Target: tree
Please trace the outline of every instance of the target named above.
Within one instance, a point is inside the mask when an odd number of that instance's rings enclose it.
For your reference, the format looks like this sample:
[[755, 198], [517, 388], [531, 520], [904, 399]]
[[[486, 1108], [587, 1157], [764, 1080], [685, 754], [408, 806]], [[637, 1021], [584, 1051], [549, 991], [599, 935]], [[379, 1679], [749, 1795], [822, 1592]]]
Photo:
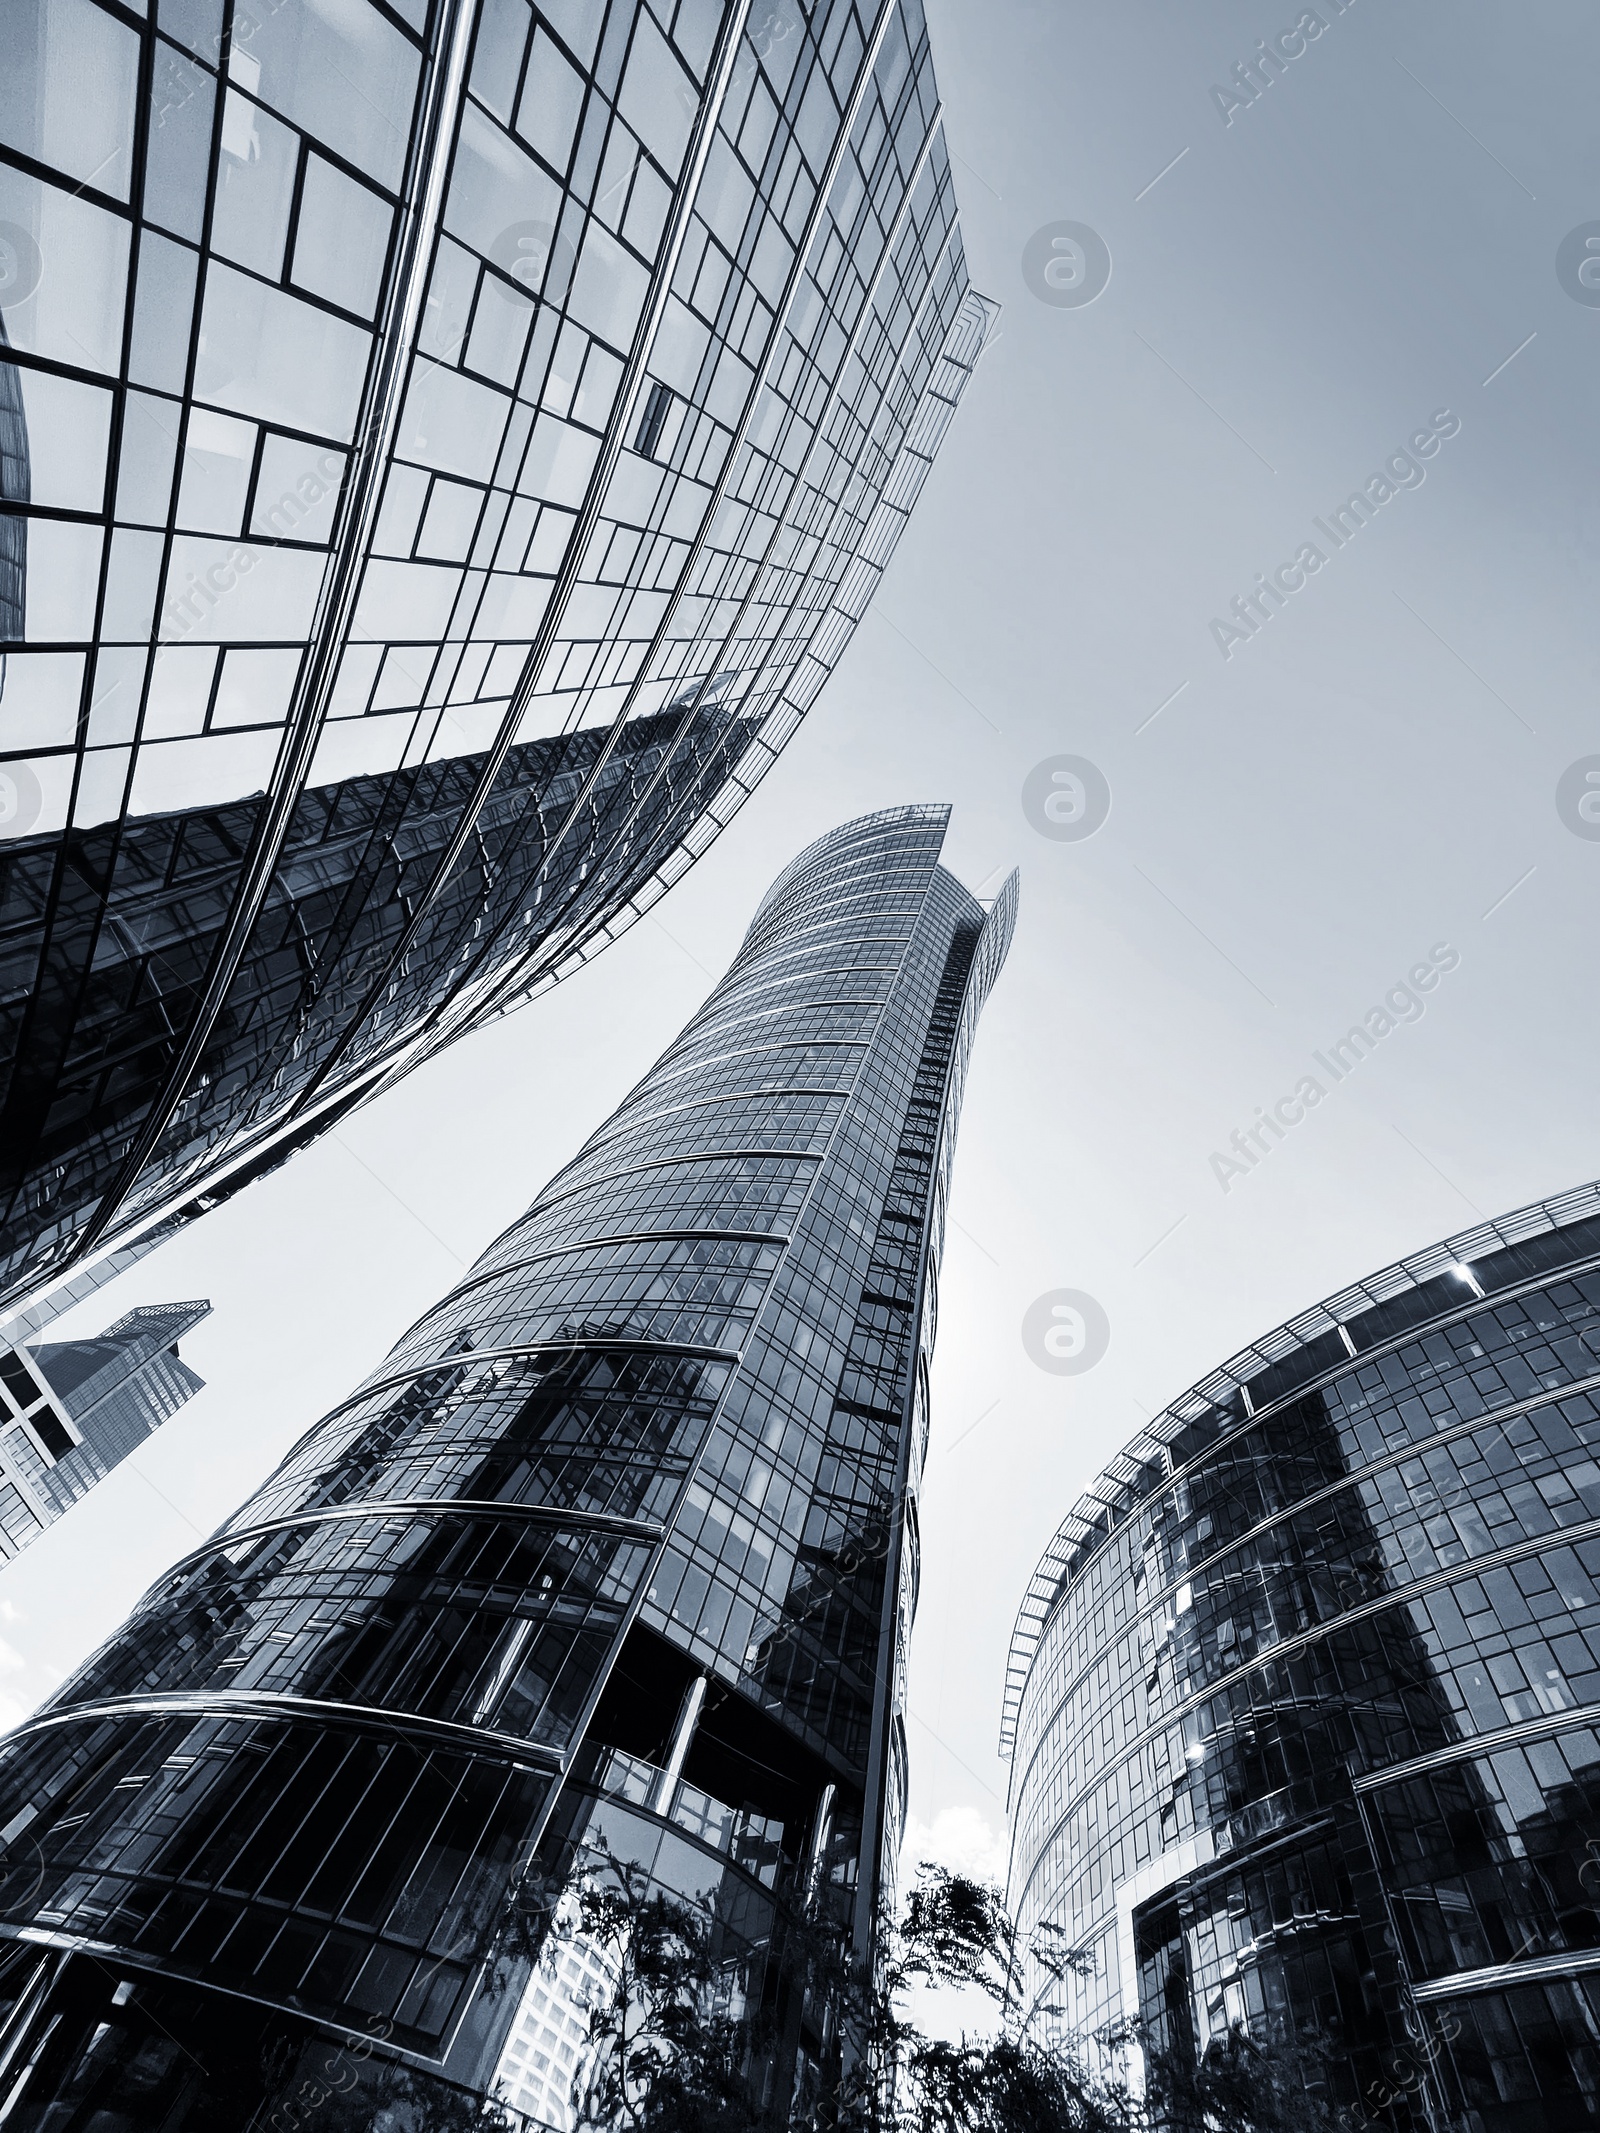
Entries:
[[[589, 2005], [590, 2059], [573, 2086], [576, 2123], [588, 2133], [1359, 2133], [1362, 2120], [1321, 2100], [1324, 2048], [1263, 2044], [1238, 2027], [1210, 2046], [1198, 2065], [1149, 2053], [1147, 2087], [1097, 2069], [1096, 2046], [1134, 2042], [1136, 2024], [1092, 2040], [1069, 2031], [1051, 1990], [1080, 1966], [1059, 1930], [1047, 1929], [1025, 1951], [1047, 1988], [1024, 2007], [1021, 1951], [999, 1890], [925, 1864], [871, 1972], [852, 1962], [838, 1932], [817, 1920], [792, 1919], [783, 1926], [782, 1959], [806, 1992], [830, 2005], [836, 2062], [810, 2094], [762, 2106], [752, 2076], [770, 2039], [746, 2000], [738, 1962], [719, 1955], [717, 1920], [709, 1899], [684, 1900], [659, 1890], [644, 1871], [597, 1851], [587, 1856], [573, 1891], [555, 1913], [552, 1938], [580, 1936], [605, 1952], [610, 1986]], [[994, 2007], [999, 2031], [952, 2041], [927, 2036], [905, 2012], [905, 1996], [917, 1984], [974, 1989]]]
[[1206, 2129], [1206, 2133], [1358, 2133], [1368, 2123], [1359, 2112], [1327, 2102], [1322, 2090], [1333, 2049], [1320, 2039], [1291, 2046], [1264, 2044], [1252, 2037], [1242, 2023], [1233, 2023], [1225, 2038], [1213, 2038], [1197, 2062], [1176, 2053], [1150, 2055], [1149, 2108], [1169, 2127]]
[[578, 2126], [616, 2133], [747, 2133], [756, 2124], [746, 2071], [753, 2039], [752, 2022], [744, 2015], [740, 1983], [716, 1957], [716, 1918], [709, 1900], [683, 1900], [654, 1887], [647, 1872], [602, 1850], [591, 1851], [569, 1902], [556, 1909], [555, 1936], [582, 1939], [600, 1952], [611, 1986], [589, 2002], [589, 2059], [576, 2075], [572, 2097]]

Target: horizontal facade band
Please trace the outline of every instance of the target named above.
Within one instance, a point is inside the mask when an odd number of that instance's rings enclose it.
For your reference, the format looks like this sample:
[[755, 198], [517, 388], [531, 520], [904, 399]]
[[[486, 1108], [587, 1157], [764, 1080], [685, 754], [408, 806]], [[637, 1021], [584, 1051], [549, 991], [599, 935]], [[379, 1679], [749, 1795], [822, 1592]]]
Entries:
[[1500, 1728], [1356, 1778], [1353, 1782], [1355, 1792], [1367, 1794], [1427, 1772], [1477, 1758], [1526, 1741], [1550, 1737], [1586, 1726], [1600, 1726], [1600, 1703], [1588, 1703]]
[[[669, 1082], [709, 1072], [731, 1060], [797, 1050], [808, 1051], [827, 1049], [869, 1049], [875, 1040], [871, 1037], [803, 1034], [793, 1038], [761, 1044], [748, 1044], [691, 1055], [681, 1064], [667, 1068], [660, 1066], [652, 1072], [647, 1085], [652, 1091]], [[700, 1030], [696, 1036], [713, 1035], [717, 1033]], [[872, 1006], [881, 1008], [886, 1002], [873, 1002]], [[619, 1115], [626, 1116], [625, 1108]]]
[[[505, 1263], [490, 1272], [505, 1272], [577, 1251], [651, 1242], [708, 1242], [788, 1245], [790, 1238], [785, 1234], [767, 1231], [671, 1227], [583, 1237], [530, 1254], [526, 1259]], [[463, 1292], [464, 1283], [451, 1292], [452, 1297]]]
[[340, 1521], [352, 1522], [450, 1515], [571, 1528], [651, 1542], [664, 1538], [665, 1529], [658, 1524], [608, 1514], [565, 1509], [555, 1505], [533, 1505], [487, 1499], [403, 1498], [395, 1499], [368, 1499], [355, 1503], [320, 1507], [239, 1529], [225, 1528], [172, 1566], [168, 1579], [215, 1553], [227, 1551], [276, 1533]]
[[[807, 941], [806, 934], [817, 930], [813, 928], [779, 935], [744, 959], [743, 951], [700, 1011], [706, 1013], [728, 993], [743, 986], [753, 974], [763, 975], [766, 982], [772, 982], [768, 974], [784, 964], [818, 952], [816, 940]], [[865, 935], [851, 935], [826, 944], [829, 951], [859, 946], [905, 947], [911, 937], [907, 934], [886, 935], [873, 933]], [[863, 970], [897, 979], [902, 962], [898, 958], [895, 962], [864, 966], [857, 961], [850, 964], [821, 966], [822, 971]], [[820, 972], [797, 972], [790, 983]]]
[[505, 1275], [579, 1251], [653, 1242], [713, 1242], [743, 1244], [772, 1244], [786, 1248], [791, 1240], [787, 1234], [738, 1230], [670, 1228], [580, 1238], [533, 1253], [524, 1258], [509, 1260], [467, 1277], [450, 1292], [451, 1302]]
[[694, 1360], [713, 1360], [739, 1365], [743, 1351], [691, 1344], [616, 1337], [597, 1337], [536, 1342], [481, 1350], [466, 1349], [391, 1374], [363, 1388], [320, 1418], [319, 1427], [372, 1397], [441, 1370], [493, 1361], [524, 1359], [540, 1355], [589, 1352], [680, 1356]]
[[1600, 1949], [1586, 1949], [1487, 1967], [1410, 1985], [1413, 2000], [1425, 2004], [1566, 1978], [1600, 1971]]
[[819, 1084], [762, 1086], [715, 1092], [699, 1098], [667, 1106], [661, 1110], [640, 1115], [618, 1112], [619, 1131], [593, 1143], [597, 1147], [606, 1147], [625, 1140], [640, 1128], [696, 1109], [793, 1096], [814, 1096], [830, 1100], [847, 1098], [853, 1083], [830, 1085]]
[[[633, 1164], [621, 1170], [610, 1171], [570, 1186], [560, 1192], [546, 1192], [521, 1220], [530, 1221], [538, 1213], [565, 1200], [606, 1185], [630, 1180], [640, 1172], [674, 1168], [681, 1164], [732, 1161], [822, 1162], [822, 1152], [814, 1149], [786, 1149], [766, 1147], [734, 1148], [689, 1151]], [[585, 1149], [568, 1168], [568, 1172], [584, 1159]]]
[[[67, 1956], [81, 1956], [104, 1967], [113, 1963], [120, 1974], [131, 1970], [154, 1980], [204, 1986], [206, 1991], [238, 2003], [279, 2014], [289, 2014], [309, 2032], [337, 2042], [373, 2047], [373, 2031], [341, 2023], [335, 2017], [293, 2005], [288, 1999], [277, 1999], [223, 1982], [209, 1970], [153, 1957], [148, 1951], [89, 1936], [35, 1925], [20, 1927], [0, 1921], [0, 1944], [18, 1943]], [[439, 2078], [443, 2074], [444, 2059], [431, 2057], [384, 2039], [384, 2056]], [[253, 1903], [289, 1914], [290, 1907], [256, 1896]]]
[[477, 1754], [488, 1752], [561, 1775], [567, 1765], [559, 1752], [516, 1735], [403, 1711], [265, 1691], [187, 1691], [130, 1696], [36, 1714], [6, 1737], [8, 1747], [50, 1730], [112, 1718], [179, 1718], [290, 1723], [300, 1719], [362, 1731], [392, 1733], [421, 1742]]

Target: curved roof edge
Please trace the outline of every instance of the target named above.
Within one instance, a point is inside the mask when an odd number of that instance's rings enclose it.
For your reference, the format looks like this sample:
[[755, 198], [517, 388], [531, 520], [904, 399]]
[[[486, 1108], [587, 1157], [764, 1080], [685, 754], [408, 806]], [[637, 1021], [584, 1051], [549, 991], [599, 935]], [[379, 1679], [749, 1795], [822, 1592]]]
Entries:
[[[1241, 1423], [1362, 1352], [1346, 1328], [1387, 1301], [1471, 1267], [1473, 1260], [1536, 1236], [1600, 1218], [1600, 1180], [1476, 1225], [1394, 1263], [1331, 1296], [1250, 1344], [1163, 1409], [1107, 1464], [1064, 1519], [1033, 1573], [1019, 1610], [1008, 1655], [999, 1748], [1002, 1759], [1011, 1759], [1022, 1697], [1043, 1630], [1068, 1573], [1071, 1557], [1098, 1529], [1105, 1539], [1165, 1475], [1167, 1447], [1205, 1415], [1230, 1406]], [[1253, 1401], [1246, 1388], [1276, 1366], [1325, 1339], [1343, 1347], [1295, 1383], [1272, 1387], [1267, 1399]], [[1159, 1478], [1144, 1472], [1157, 1459], [1164, 1464]], [[1142, 1478], [1149, 1484], [1130, 1496], [1130, 1489]], [[1449, 1308], [1442, 1298], [1430, 1317]]]
[[959, 1063], [959, 1082], [965, 1084], [966, 1058], [974, 1038], [977, 1020], [1008, 957], [1015, 929], [1020, 893], [1020, 869], [1012, 870], [991, 902], [981, 901], [942, 866], [939, 870], [970, 900], [973, 910], [981, 916], [981, 925], [964, 991], [953, 1056]]
[[845, 822], [809, 842], [776, 877], [757, 906], [747, 929], [746, 939], [753, 933], [764, 912], [796, 878], [832, 847], [873, 830], [897, 828], [917, 824], [948, 826], [951, 810], [950, 803], [921, 803], [911, 802], [875, 810]]

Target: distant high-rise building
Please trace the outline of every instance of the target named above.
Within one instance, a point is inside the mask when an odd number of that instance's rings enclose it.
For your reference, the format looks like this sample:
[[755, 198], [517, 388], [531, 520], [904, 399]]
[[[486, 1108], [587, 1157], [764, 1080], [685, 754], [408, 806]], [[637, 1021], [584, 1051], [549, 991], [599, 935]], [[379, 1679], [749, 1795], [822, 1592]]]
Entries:
[[1062, 1526], [1028, 1588], [1012, 1648], [1002, 1747], [1012, 1761], [1010, 1898], [1026, 1951], [1047, 1927], [1075, 1964], [1034, 1962], [1031, 1987], [1081, 2032], [1138, 2023], [1144, 2047], [1194, 2061], [1236, 2025], [1283, 2045], [1320, 2041], [1303, 2074], [1360, 2117], [1429, 2133], [1557, 2133], [1593, 2123], [1600, 2005], [1600, 1187], [1590, 1186], [1457, 1235], [1330, 1298], [1238, 1355], [1159, 1415], [1099, 1478]]
[[615, 1954], [589, 1936], [571, 1931], [563, 1937], [552, 1937], [521, 2003], [498, 2066], [498, 2092], [507, 2106], [549, 2133], [571, 2133], [577, 2119], [573, 2098], [595, 2065], [597, 2052], [589, 2018], [594, 2007], [607, 2007], [618, 1989], [619, 1971]]
[[892, 1873], [905, 1811], [904, 1658], [918, 1582], [917, 1492], [928, 1434], [928, 1366], [957, 1114], [977, 1018], [1011, 938], [1016, 880], [986, 909], [939, 864], [947, 810], [913, 805], [852, 822], [803, 851], [762, 901], [728, 976], [609, 1121], [358, 1390], [312, 1429], [250, 1503], [152, 1589], [125, 1628], [0, 1748], [1, 2089], [23, 2124], [75, 2108], [164, 2133], [256, 2122], [320, 2085], [380, 2101], [422, 2074], [480, 2091], [496, 2077], [547, 2100], [577, 2052], [573, 2011], [605, 1960], [546, 1940], [547, 1895], [602, 1844], [680, 1896], [710, 1901], [730, 1996], [759, 2009], [769, 2095], [827, 2077], [822, 2011], [783, 1955], [783, 1918], [822, 1905], [865, 1956]]
[[699, 855], [766, 770], [835, 664], [893, 549], [986, 335], [994, 308], [969, 289], [920, 0], [717, 5], [697, 0], [303, 0], [134, 12], [91, 0], [19, 0], [6, 19], [0, 143], [0, 1300], [23, 1305], [112, 1245], [129, 1250], [262, 1174], [431, 1052], [577, 966], [635, 918]]
[[177, 1342], [211, 1312], [208, 1301], [137, 1307], [92, 1340], [0, 1348], [0, 1560], [8, 1559], [104, 1476], [204, 1386], [204, 1382], [179, 1358]]

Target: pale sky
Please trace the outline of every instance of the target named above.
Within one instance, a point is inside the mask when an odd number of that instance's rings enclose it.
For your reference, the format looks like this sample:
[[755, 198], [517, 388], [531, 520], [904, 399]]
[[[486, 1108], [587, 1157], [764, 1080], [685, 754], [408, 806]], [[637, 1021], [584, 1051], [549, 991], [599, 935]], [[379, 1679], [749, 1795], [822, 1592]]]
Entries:
[[[911, 1684], [914, 1840], [964, 1866], [1000, 1866], [1005, 1772], [995, 1756], [1005, 1649], [1027, 1575], [1075, 1495], [1145, 1419], [1252, 1337], [1393, 1257], [1597, 1173], [1592, 932], [1600, 849], [1557, 815], [1557, 780], [1600, 745], [1595, 697], [1600, 315], [1557, 278], [1561, 240], [1600, 215], [1600, 143], [1590, 113], [1600, 22], [1584, 0], [1317, 0], [1326, 28], [1226, 122], [1212, 90], [1302, 15], [1291, 0], [1094, 0], [1027, 7], [934, 0], [929, 11], [973, 279], [1004, 313], [877, 602], [807, 723], [741, 817], [655, 914], [558, 993], [454, 1050], [50, 1329], [53, 1338], [96, 1332], [130, 1304], [208, 1295], [215, 1313], [183, 1346], [209, 1388], [0, 1578], [0, 1716], [19, 1717], [361, 1377], [628, 1091], [721, 973], [770, 878], [809, 838], [866, 809], [916, 799], [955, 803], [946, 861], [981, 894], [1023, 869], [1016, 947], [981, 1024], [959, 1144], [922, 1527], [925, 1569]], [[1442, 947], [1457, 957], [1412, 1016], [1226, 1192], [1211, 1160], [1400, 980]], [[1022, 1348], [1027, 1306], [1060, 1287], [1092, 1295], [1111, 1326], [1106, 1356], [1080, 1376], [1046, 1375]], [[1043, 303], [1023, 280], [1028, 240], [1057, 222], [1087, 224], [1111, 253], [1110, 283], [1089, 305]], [[1093, 763], [1111, 788], [1110, 818], [1088, 839], [1046, 838], [1023, 811], [1029, 772], [1060, 754]], [[1211, 627], [1310, 542], [1326, 559], [1242, 643]], [[1342, 548], [1314, 528], [1402, 450], [1414, 460]]]

